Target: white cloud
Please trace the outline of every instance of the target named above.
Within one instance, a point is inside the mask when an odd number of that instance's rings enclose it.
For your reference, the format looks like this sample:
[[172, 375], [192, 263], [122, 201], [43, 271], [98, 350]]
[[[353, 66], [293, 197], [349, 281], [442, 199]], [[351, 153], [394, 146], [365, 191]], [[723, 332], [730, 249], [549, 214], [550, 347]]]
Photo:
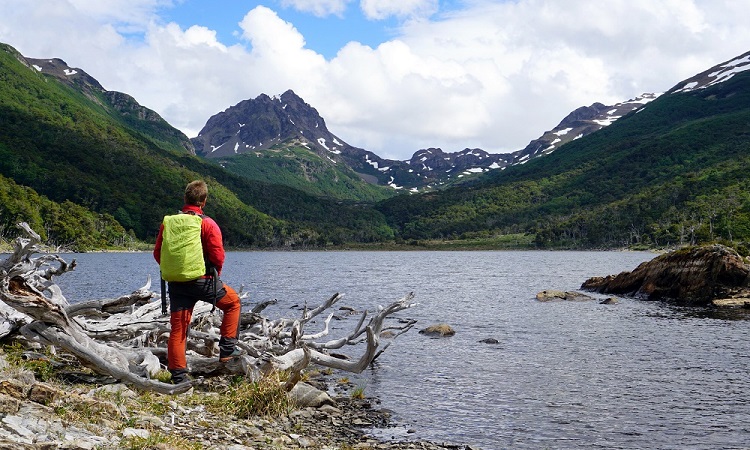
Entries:
[[378, 20], [385, 19], [392, 16], [403, 18], [410, 17], [427, 17], [438, 11], [438, 0], [361, 0], [360, 6], [365, 16], [371, 19]]
[[[155, 9], [173, 4], [174, 0], [59, 0], [55, 3], [66, 5], [64, 4], [69, 4], [74, 8], [77, 13], [91, 17], [101, 21], [113, 21], [120, 24], [127, 24], [133, 26], [143, 25], [148, 23], [153, 16]], [[39, 0], [33, 0], [29, 3], [35, 2], [39, 4]], [[46, 2], [49, 0], [41, 0]]]
[[282, 0], [281, 3], [283, 7], [292, 7], [300, 11], [311, 13], [318, 17], [325, 17], [331, 15], [342, 16], [348, 5], [353, 0]]
[[[476, 147], [491, 151], [516, 151], [554, 126], [573, 109], [596, 102], [617, 103], [647, 92], [664, 91], [686, 78], [749, 50], [750, 30], [745, 23], [747, 0], [584, 0], [561, 2], [551, 0], [465, 1], [463, 9], [439, 13], [428, 20], [436, 1], [360, 1], [360, 7], [369, 18], [401, 17], [407, 19], [390, 40], [372, 47], [352, 41], [329, 60], [307, 47], [305, 38], [293, 23], [285, 22], [273, 10], [259, 5], [237, 19], [243, 41], [233, 45], [220, 41], [215, 31], [200, 23], [186, 29], [159, 19], [158, 11], [168, 0], [3, 0], [0, 4], [0, 42], [7, 42], [29, 57], [61, 57], [72, 66], [83, 68], [109, 89], [127, 92], [190, 136], [195, 136], [210, 116], [238, 102], [265, 93], [273, 96], [291, 88], [320, 112], [330, 130], [352, 145], [367, 148], [382, 156], [406, 159], [419, 148], [440, 147], [449, 152]], [[307, 1], [285, 0], [284, 4], [320, 15], [340, 15], [351, 0]], [[135, 39], [128, 33], [140, 33], [144, 40]]]
[[138, 50], [135, 57], [136, 65], [128, 65], [130, 73], [122, 78], [150, 80], [146, 84], [131, 87], [131, 92], [138, 99], [149, 99], [147, 106], [163, 113], [164, 117], [191, 137], [196, 136], [209, 117], [243, 100], [255, 97], [261, 93], [273, 95], [301, 87], [320, 85], [320, 77], [325, 71], [325, 58], [304, 47], [304, 39], [292, 25], [282, 20], [270, 9], [258, 6], [246, 14], [240, 23], [243, 38], [251, 44], [250, 49], [240, 45], [227, 47], [216, 41], [215, 34], [204, 28], [195, 26], [183, 31], [175, 23], [161, 27], [153, 25], [148, 32], [148, 45]]

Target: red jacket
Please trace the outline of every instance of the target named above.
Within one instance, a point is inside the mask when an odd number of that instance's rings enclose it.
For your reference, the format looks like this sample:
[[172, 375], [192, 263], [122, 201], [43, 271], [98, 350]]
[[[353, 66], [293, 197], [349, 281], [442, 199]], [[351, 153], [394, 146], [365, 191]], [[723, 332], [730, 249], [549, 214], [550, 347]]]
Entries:
[[[216, 268], [220, 276], [225, 258], [225, 252], [223, 246], [221, 231], [217, 223], [210, 217], [204, 216], [202, 221], [201, 230], [201, 237], [204, 255]], [[163, 225], [161, 223], [153, 253], [156, 263], [160, 263], [161, 249], [163, 237]], [[199, 206], [191, 205], [184, 205], [182, 211], [186, 213], [191, 211], [202, 216], [203, 212]]]

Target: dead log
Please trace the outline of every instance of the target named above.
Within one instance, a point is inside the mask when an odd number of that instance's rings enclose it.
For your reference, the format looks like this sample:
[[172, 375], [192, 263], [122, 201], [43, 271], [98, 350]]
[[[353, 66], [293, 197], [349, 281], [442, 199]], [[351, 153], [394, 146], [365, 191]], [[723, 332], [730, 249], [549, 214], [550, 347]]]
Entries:
[[[70, 304], [52, 279], [75, 269], [75, 260], [69, 264], [57, 255], [31, 256], [39, 252], [40, 238], [27, 224], [19, 224], [29, 237], [16, 239], [13, 254], [0, 264], [0, 319], [11, 325], [0, 328], [9, 334], [18, 331], [30, 340], [58, 347], [77, 357], [82, 364], [99, 373], [110, 376], [141, 389], [165, 393], [180, 393], [190, 388], [189, 383], [174, 385], [151, 379], [166, 362], [166, 343], [169, 332], [169, 317], [161, 315], [160, 297], [150, 290], [151, 282], [131, 293], [112, 299], [100, 299]], [[289, 371], [290, 375], [286, 388], [290, 391], [301, 377], [301, 372], [311, 364], [360, 373], [385, 349], [380, 343], [380, 335], [385, 329], [400, 330], [401, 335], [413, 326], [414, 321], [406, 321], [404, 326], [387, 327], [385, 322], [396, 313], [413, 306], [413, 293], [372, 313], [364, 311], [354, 329], [346, 337], [319, 342], [328, 335], [332, 313], [324, 320], [322, 329], [306, 333], [305, 327], [341, 299], [342, 295], [337, 293], [316, 307], [308, 310], [306, 305], [301, 317], [270, 320], [261, 315], [262, 311], [277, 300], [259, 303], [252, 310], [241, 315], [238, 346], [247, 353], [224, 364], [218, 362], [220, 311], [212, 312], [211, 304], [199, 302], [194, 311], [188, 342], [188, 366], [192, 375], [205, 377], [232, 374], [240, 374], [255, 379], [276, 371]], [[364, 344], [361, 355], [353, 360], [343, 360], [328, 354], [328, 350]]]

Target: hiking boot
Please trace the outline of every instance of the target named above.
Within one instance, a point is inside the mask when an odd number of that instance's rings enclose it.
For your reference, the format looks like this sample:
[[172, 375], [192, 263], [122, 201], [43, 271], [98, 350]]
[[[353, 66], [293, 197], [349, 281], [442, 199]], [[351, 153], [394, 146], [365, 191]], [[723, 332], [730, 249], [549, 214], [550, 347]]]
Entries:
[[245, 352], [240, 349], [235, 347], [233, 351], [229, 354], [225, 355], [220, 355], [219, 361], [223, 363], [227, 362], [236, 357], [243, 355], [244, 353]]
[[192, 381], [187, 372], [188, 371], [174, 371], [176, 372], [172, 372], [171, 381], [172, 384], [179, 384]]

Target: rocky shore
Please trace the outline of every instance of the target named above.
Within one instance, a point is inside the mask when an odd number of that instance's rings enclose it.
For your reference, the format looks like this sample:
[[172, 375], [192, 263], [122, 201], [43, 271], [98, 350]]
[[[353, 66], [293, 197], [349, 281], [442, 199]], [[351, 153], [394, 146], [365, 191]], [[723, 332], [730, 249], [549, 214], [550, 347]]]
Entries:
[[582, 284], [581, 289], [602, 293], [631, 296], [645, 300], [668, 302], [679, 306], [700, 307], [712, 306], [717, 307], [750, 307], [750, 263], [733, 249], [719, 244], [692, 247], [688, 247], [666, 253], [641, 264], [632, 271], [601, 277], [590, 278]]
[[135, 449], [182, 450], [317, 449], [337, 450], [362, 449], [472, 449], [465, 445], [419, 441], [384, 442], [368, 434], [375, 428], [383, 429], [392, 425], [389, 412], [379, 407], [378, 399], [358, 398], [346, 384], [337, 382], [329, 376], [319, 375], [304, 385], [327, 400], [314, 402], [315, 406], [295, 406], [282, 416], [241, 418], [206, 407], [200, 400], [217, 395], [216, 390], [231, 380], [196, 380], [193, 390], [185, 394], [171, 396], [131, 390], [124, 384], [67, 383], [59, 381], [39, 381], [32, 371], [10, 365], [0, 357], [0, 450], [50, 450], [54, 449], [83, 450]]

